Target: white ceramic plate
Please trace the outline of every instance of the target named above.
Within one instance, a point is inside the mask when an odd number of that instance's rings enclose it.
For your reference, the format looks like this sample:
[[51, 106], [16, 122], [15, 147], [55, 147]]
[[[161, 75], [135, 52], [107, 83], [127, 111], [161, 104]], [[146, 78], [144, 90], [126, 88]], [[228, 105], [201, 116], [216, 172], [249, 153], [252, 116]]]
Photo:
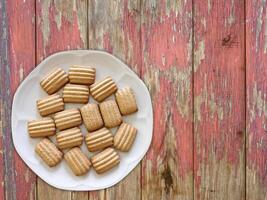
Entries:
[[[57, 53], [47, 58], [34, 69], [27, 77], [18, 88], [14, 96], [12, 110], [12, 135], [14, 145], [19, 155], [30, 168], [42, 179], [49, 184], [57, 188], [68, 190], [74, 190], [79, 191], [103, 189], [112, 186], [120, 181], [130, 173], [137, 165], [144, 156], [148, 149], [152, 138], [153, 116], [151, 100], [149, 93], [145, 85], [134, 72], [129, 69], [125, 64], [115, 57], [107, 53], [101, 51], [83, 50], [76, 50]], [[113, 169], [101, 175], [97, 175], [92, 168], [88, 174], [81, 177], [75, 177], [64, 161], [54, 168], [47, 167], [35, 153], [34, 150], [35, 146], [40, 139], [33, 139], [28, 136], [27, 127], [27, 121], [41, 118], [36, 107], [36, 100], [47, 95], [40, 86], [40, 81], [49, 71], [58, 66], [63, 68], [67, 73], [69, 66], [74, 65], [92, 66], [96, 68], [96, 80], [100, 80], [109, 74], [114, 79], [119, 89], [125, 86], [132, 87], [136, 95], [137, 103], [139, 109], [137, 113], [123, 117], [123, 121], [133, 124], [138, 130], [138, 134], [131, 150], [127, 153], [120, 153], [121, 161], [119, 165]], [[83, 143], [82, 149], [90, 158], [91, 154]], [[75, 107], [79, 107], [82, 105], [76, 104], [69, 105], [65, 108]], [[87, 133], [82, 125], [83, 135]], [[94, 102], [91, 96], [89, 102]], [[112, 129], [113, 133], [117, 129]], [[55, 141], [55, 137], [50, 139]]]

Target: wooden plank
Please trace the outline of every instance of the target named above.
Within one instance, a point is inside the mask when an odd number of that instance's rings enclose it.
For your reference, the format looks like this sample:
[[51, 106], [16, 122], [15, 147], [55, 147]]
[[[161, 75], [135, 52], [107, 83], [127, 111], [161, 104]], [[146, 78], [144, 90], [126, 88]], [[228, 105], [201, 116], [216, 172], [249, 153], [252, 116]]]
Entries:
[[246, 193], [247, 199], [254, 199], [256, 200], [267, 199], [267, 193], [266, 189], [267, 185], [266, 167], [267, 161], [267, 134], [266, 136], [267, 131], [266, 127], [267, 123], [267, 81], [266, 83], [267, 69], [266, 67], [267, 61], [267, 4], [266, 0], [253, 0], [251, 1], [246, 1], [246, 74], [247, 110], [246, 114], [247, 118], [246, 122], [247, 128], [247, 166], [246, 175], [247, 181]]
[[[129, 65], [136, 73], [140, 75], [141, 68], [140, 55], [141, 57], [140, 42], [140, 0], [135, 0], [131, 1], [127, 0], [109, 1], [93, 0], [89, 0], [89, 48], [105, 50], [115, 55]], [[114, 187], [112, 187], [106, 190], [105, 199], [141, 199], [140, 172], [140, 165], [138, 165], [130, 175]], [[96, 199], [96, 197], [103, 198], [103, 191], [99, 194], [93, 193], [90, 199]]]
[[[36, 7], [37, 17], [37, 62], [41, 62], [44, 58], [58, 51], [65, 50], [74, 49], [87, 48], [87, 1], [85, 0], [68, 1], [68, 2], [56, 0], [50, 0], [46, 1], [37, 1]], [[39, 200], [43, 199], [47, 200], [52, 199], [88, 199], [88, 193], [84, 193], [74, 192], [59, 190], [54, 188], [50, 186], [41, 180], [39, 178], [37, 183], [38, 189], [38, 198]]]
[[[35, 66], [35, 22], [34, 18], [35, 14], [35, 2], [32, 0], [26, 2], [14, 0], [16, 1], [2, 1], [1, 9], [4, 11], [2, 16], [5, 15], [5, 8], [6, 10], [6, 23], [4, 26], [4, 35], [6, 42], [8, 37], [8, 42], [7, 47], [4, 51], [5, 59], [7, 59], [1, 69], [1, 86], [3, 86], [1, 94], [2, 101], [1, 106], [2, 110], [1, 111], [2, 124], [3, 142], [4, 165], [5, 173], [5, 199], [33, 199], [35, 196], [35, 184], [36, 176], [24, 163], [15, 151], [12, 143], [11, 132], [11, 112], [12, 98], [19, 84], [24, 78]], [[20, 23], [22, 18], [24, 23]]]
[[244, 50], [245, 46], [244, 33], [244, 1], [225, 0], [227, 1], [214, 0], [210, 1], [206, 4], [201, 1], [194, 1], [194, 137], [194, 168], [195, 172], [194, 183], [194, 195], [195, 199], [214, 199], [218, 200], [231, 199], [245, 199], [245, 92], [245, 54]]
[[146, 157], [142, 163], [142, 199], [193, 199], [193, 140], [192, 123], [193, 119], [192, 105], [193, 101], [192, 94], [192, 1], [180, 0], [182, 1], [173, 1], [167, 0], [157, 1], [149, 0], [143, 2], [141, 6], [142, 10], [141, 28], [142, 32], [142, 77], [149, 89], [152, 99], [154, 110], [154, 130], [152, 143]]
[[[3, 166], [0, 171], [0, 199], [5, 199], [5, 188], [8, 190], [12, 184], [12, 181], [14, 181], [14, 175], [10, 176], [11, 178], [9, 182], [5, 182], [5, 175], [7, 170], [4, 166], [5, 160], [8, 160], [4, 157], [8, 157], [8, 153], [4, 155], [9, 150], [9, 146], [5, 145], [5, 137], [4, 133], [8, 130], [10, 131], [10, 125], [7, 124], [5, 120], [6, 115], [11, 115], [6, 108], [11, 106], [6, 104], [10, 101], [5, 101], [10, 99], [10, 95], [6, 92], [9, 87], [10, 83], [10, 76], [8, 76], [8, 72], [10, 71], [9, 67], [8, 50], [8, 29], [7, 20], [6, 5], [6, 1], [0, 1], [0, 56], [0, 74], [1, 72], [0, 81], [1, 86], [0, 89], [0, 109], [1, 113], [0, 118], [0, 126], [1, 124], [0, 131], [0, 166]], [[13, 195], [13, 193], [8, 193], [8, 191], [6, 196], [10, 199]], [[7, 164], [13, 164], [9, 163]]]

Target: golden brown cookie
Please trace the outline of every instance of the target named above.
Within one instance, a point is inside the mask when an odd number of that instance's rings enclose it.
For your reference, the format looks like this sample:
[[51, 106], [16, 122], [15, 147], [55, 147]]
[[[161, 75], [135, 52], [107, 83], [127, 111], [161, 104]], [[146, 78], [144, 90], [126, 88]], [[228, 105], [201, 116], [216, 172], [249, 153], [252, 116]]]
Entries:
[[98, 82], [97, 82], [90, 86], [90, 92], [92, 96], [96, 101], [101, 102], [105, 99], [111, 95], [116, 92], [117, 88], [116, 84], [115, 83], [110, 76], [109, 76], [104, 79]]
[[61, 96], [57, 94], [54, 94], [43, 98], [39, 100], [37, 100], [37, 107], [39, 111], [40, 115], [44, 117], [51, 114], [64, 110], [64, 105], [63, 98], [59, 97]]
[[66, 110], [56, 113], [54, 117], [55, 122], [56, 126], [59, 130], [63, 130], [74, 127], [81, 125], [82, 121], [82, 119], [80, 113], [78, 109], [70, 109]]
[[97, 104], [87, 104], [80, 108], [81, 113], [83, 121], [88, 131], [93, 131], [103, 127], [104, 124], [102, 118]]
[[129, 87], [128, 87], [121, 89], [116, 92], [115, 94], [116, 100], [118, 104], [120, 111], [122, 115], [127, 115], [136, 112], [138, 110], [135, 97], [133, 90]]
[[28, 123], [28, 132], [30, 136], [31, 137], [35, 138], [36, 137], [42, 137], [51, 136], [55, 134], [56, 133], [56, 129], [55, 124], [53, 119], [49, 117], [41, 119], [30, 121]]
[[63, 90], [63, 99], [65, 103], [87, 103], [89, 99], [89, 87], [85, 85], [80, 85], [70, 84], [66, 84]]
[[96, 172], [99, 174], [103, 173], [114, 167], [119, 164], [120, 160], [119, 154], [112, 148], [109, 147], [103, 151], [93, 156], [91, 159], [92, 164]]
[[57, 165], [62, 159], [63, 155], [61, 151], [55, 146], [53, 142], [46, 138], [43, 138], [36, 146], [35, 151], [48, 166], [52, 167]]
[[76, 176], [84, 175], [85, 174], [89, 171], [91, 164], [90, 160], [87, 157], [81, 150], [80, 148], [76, 147], [75, 147], [70, 150], [64, 155], [64, 159], [65, 159], [68, 165]]
[[93, 132], [88, 133], [86, 136], [86, 143], [89, 151], [93, 152], [96, 151], [100, 150], [113, 145], [113, 137], [112, 133], [105, 127], [101, 129]]
[[57, 133], [56, 138], [58, 146], [61, 149], [71, 148], [73, 147], [80, 146], [82, 144], [83, 140], [83, 136], [80, 129], [81, 128], [75, 127], [74, 128], [68, 129]]
[[100, 109], [102, 117], [103, 117], [104, 123], [107, 128], [112, 128], [117, 126], [121, 124], [122, 120], [122, 118], [118, 107], [115, 101], [113, 100], [108, 100], [99, 104]]
[[122, 123], [116, 133], [114, 137], [114, 144], [115, 148], [121, 151], [125, 152], [129, 151], [129, 150], [134, 142], [137, 133], [137, 129], [131, 125], [126, 123]]
[[95, 72], [96, 72], [95, 68], [88, 67], [84, 66], [80, 66], [74, 65], [70, 67], [68, 76], [69, 78], [70, 83], [78, 84], [89, 85], [93, 84], [95, 80]]
[[68, 81], [68, 76], [63, 69], [59, 68], [57, 68], [50, 72], [45, 78], [44, 77], [40, 83], [41, 87], [49, 94], [52, 94], [56, 92], [65, 85]]

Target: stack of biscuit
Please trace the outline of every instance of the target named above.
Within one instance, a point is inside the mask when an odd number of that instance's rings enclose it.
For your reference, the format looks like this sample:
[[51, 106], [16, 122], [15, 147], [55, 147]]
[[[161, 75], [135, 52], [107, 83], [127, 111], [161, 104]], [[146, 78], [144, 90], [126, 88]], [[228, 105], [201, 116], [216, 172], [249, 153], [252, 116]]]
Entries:
[[[91, 67], [74, 65], [69, 68], [68, 74], [62, 68], [56, 68], [41, 80], [40, 85], [48, 95], [36, 101], [39, 113], [42, 119], [36, 119], [28, 122], [28, 133], [31, 138], [42, 138], [35, 148], [36, 153], [47, 166], [53, 167], [59, 164], [64, 159], [69, 168], [77, 177], [85, 174], [89, 171], [91, 167], [99, 174], [103, 173], [117, 166], [120, 162], [120, 157], [118, 151], [126, 152], [130, 150], [134, 143], [137, 133], [137, 129], [132, 125], [124, 121], [123, 116], [131, 114], [138, 111], [138, 109], [134, 92], [130, 87], [119, 89], [113, 79], [109, 76], [95, 82], [96, 70]], [[79, 108], [65, 109], [65, 104], [71, 103], [86, 104]], [[80, 128], [83, 123], [88, 131], [85, 137]], [[89, 152], [83, 152], [81, 147], [84, 141]], [[89, 103], [89, 98], [90, 94], [97, 103]], [[119, 127], [114, 135], [110, 129]], [[89, 153], [93, 154], [90, 159], [86, 154]], [[51, 136], [57, 138], [54, 143]], [[113, 99], [110, 97], [114, 95]]]

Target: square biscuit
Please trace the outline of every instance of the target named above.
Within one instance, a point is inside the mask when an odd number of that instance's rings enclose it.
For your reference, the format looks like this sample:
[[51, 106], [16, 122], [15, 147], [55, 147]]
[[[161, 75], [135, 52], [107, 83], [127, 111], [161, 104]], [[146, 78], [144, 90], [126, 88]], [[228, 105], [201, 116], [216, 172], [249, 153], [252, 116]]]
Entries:
[[42, 79], [40, 83], [41, 87], [50, 95], [58, 91], [59, 90], [69, 81], [68, 76], [62, 68], [57, 68], [53, 70], [49, 73], [49, 74]]
[[130, 87], [126, 87], [126, 88], [121, 89], [116, 92], [115, 94], [116, 100], [118, 104], [120, 111], [122, 115], [126, 115], [131, 114], [137, 111], [138, 109], [135, 96], [133, 91]]
[[72, 171], [76, 176], [80, 176], [85, 174], [90, 170], [91, 164], [90, 160], [87, 157], [81, 150], [80, 148], [76, 147], [74, 147], [66, 153], [65, 152], [64, 158], [68, 165]]
[[83, 121], [85, 126], [89, 132], [94, 131], [103, 127], [104, 125], [99, 109], [99, 108], [97, 104], [87, 104], [80, 108], [80, 109]]
[[120, 113], [119, 109], [115, 100], [108, 100], [99, 104], [100, 109], [102, 117], [104, 121], [105, 126], [108, 128], [112, 128], [117, 126], [121, 124], [122, 122], [122, 117]]
[[111, 95], [117, 91], [117, 87], [115, 83], [111, 77], [109, 76], [105, 78], [104, 79], [97, 82], [96, 82], [90, 86], [90, 92], [92, 96], [96, 101], [101, 102]]
[[56, 166], [62, 159], [63, 157], [63, 153], [58, 149], [54, 143], [47, 138], [43, 138], [37, 145], [36, 144], [35, 151], [42, 160], [50, 167]]
[[114, 144], [115, 148], [121, 151], [125, 152], [129, 151], [133, 144], [135, 140], [137, 132], [137, 129], [133, 126], [127, 123], [122, 123], [119, 128], [115, 134], [114, 139]]

